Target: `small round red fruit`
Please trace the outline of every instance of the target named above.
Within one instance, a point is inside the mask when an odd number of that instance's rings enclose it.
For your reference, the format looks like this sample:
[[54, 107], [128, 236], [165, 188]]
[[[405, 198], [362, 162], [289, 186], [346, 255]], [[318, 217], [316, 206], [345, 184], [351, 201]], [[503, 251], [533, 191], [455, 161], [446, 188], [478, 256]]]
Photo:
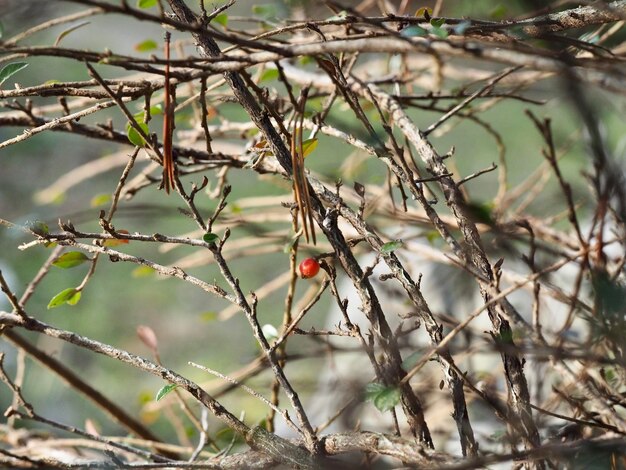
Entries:
[[320, 269], [320, 265], [319, 265], [318, 261], [313, 258], [306, 258], [300, 263], [299, 268], [300, 273], [302, 278], [306, 279], [311, 278], [317, 275]]

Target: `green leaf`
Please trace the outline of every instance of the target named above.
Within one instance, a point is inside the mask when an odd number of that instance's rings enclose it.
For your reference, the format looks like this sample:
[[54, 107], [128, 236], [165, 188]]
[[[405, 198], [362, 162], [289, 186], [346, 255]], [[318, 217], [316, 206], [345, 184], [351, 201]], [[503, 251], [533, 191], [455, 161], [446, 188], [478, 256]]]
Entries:
[[[133, 144], [140, 147], [144, 147], [146, 143], [143, 137], [136, 131], [134, 127], [132, 127], [130, 123], [127, 123], [126, 128], [128, 140]], [[149, 134], [149, 129], [147, 124], [143, 123], [138, 123], [140, 128], [143, 130], [146, 135]]]
[[277, 69], [266, 69], [262, 74], [259, 80], [259, 82], [276, 80], [279, 76], [279, 73]]
[[440, 236], [439, 232], [435, 230], [430, 230], [432, 231], [428, 231], [425, 235], [427, 240], [430, 244], [432, 244], [437, 240], [438, 240]]
[[152, 401], [152, 392], [150, 391], [144, 391], [146, 390], [139, 392], [138, 397], [138, 401], [140, 405], [144, 405]]
[[309, 139], [305, 140], [302, 144], [303, 158], [305, 158], [315, 150], [318, 144], [318, 139], [316, 138], [312, 138], [314, 139]]
[[404, 359], [401, 364], [403, 369], [407, 371], [411, 370], [414, 367], [418, 364], [423, 354], [419, 351], [415, 351]]
[[157, 392], [156, 397], [156, 402], [160, 400], [176, 388], [179, 386], [176, 384], [169, 384], [164, 386]]
[[294, 235], [296, 236], [291, 237], [288, 242], [284, 245], [283, 250], [284, 253], [290, 253], [299, 237], [299, 235]]
[[366, 385], [365, 389], [364, 394], [366, 401], [373, 401], [378, 394], [382, 392], [386, 387], [382, 384], [373, 382]]
[[383, 390], [375, 397], [373, 401], [374, 405], [379, 411], [384, 412], [391, 410], [400, 402], [401, 395], [399, 387], [388, 387]]
[[56, 259], [52, 264], [57, 267], [65, 269], [71, 268], [77, 266], [86, 262], [91, 259], [83, 253], [75, 251], [65, 253]]
[[45, 82], [44, 81], [44, 85], [49, 85], [58, 84], [62, 83], [62, 82], [58, 80], [52, 79], [53, 80], [49, 80]]
[[214, 321], [218, 318], [218, 314], [216, 312], [212, 311], [209, 311], [202, 313], [200, 316], [202, 320], [207, 322]]
[[371, 383], [366, 386], [364, 394], [367, 401], [372, 401], [375, 407], [382, 412], [388, 411], [394, 408], [399, 403], [401, 396], [399, 387], [386, 387], [385, 385], [378, 383]]
[[429, 7], [420, 7], [416, 12], [414, 16], [417, 17], [422, 17], [429, 18], [433, 13], [433, 9]]
[[142, 265], [143, 266], [139, 266], [131, 271], [131, 276], [134, 278], [141, 278], [150, 276], [154, 274], [155, 270], [151, 267]]
[[157, 49], [159, 47], [158, 46], [157, 42], [151, 39], [149, 39], [141, 42], [137, 44], [135, 44], [134, 49], [139, 52], [145, 52]]
[[51, 200], [50, 202], [53, 204], [58, 205], [62, 204], [65, 201], [66, 197], [66, 193], [64, 192], [57, 192]]
[[87, 25], [91, 23], [88, 21], [84, 21], [67, 29], [60, 33], [58, 37], [56, 39], [53, 47], [57, 47], [64, 38], [68, 35], [74, 31]]
[[54, 296], [50, 301], [47, 306], [48, 309], [56, 308], [66, 303], [70, 305], [75, 305], [80, 300], [81, 294], [76, 288], [67, 288]]
[[493, 19], [498, 20], [502, 19], [506, 16], [507, 10], [507, 9], [504, 5], [500, 4], [499, 4], [490, 11], [489, 16]]
[[108, 203], [111, 199], [111, 195], [110, 194], [102, 193], [104, 194], [100, 194], [93, 196], [90, 202], [90, 205], [92, 208], [104, 205]]
[[3, 36], [4, 32], [4, 28], [2, 23], [0, 21], [0, 40]]
[[428, 31], [420, 26], [414, 25], [403, 29], [400, 33], [401, 36], [406, 37], [423, 37], [428, 35]]
[[[150, 107], [150, 112], [151, 116], [154, 116], [163, 114], [163, 108], [161, 104], [159, 104]], [[145, 112], [142, 108], [142, 110], [137, 112], [133, 114], [133, 116], [138, 123], [143, 123], [143, 121]]]
[[430, 33], [442, 39], [446, 39], [448, 37], [449, 33], [445, 30], [441, 28], [437, 27], [433, 27]]
[[151, 8], [157, 5], [157, 0], [138, 0], [137, 3], [137, 7], [139, 8], [146, 9]]
[[81, 292], [79, 291], [77, 291], [66, 301], [68, 305], [74, 306], [75, 305], [80, 301], [81, 297]]
[[482, 223], [490, 225], [494, 224], [493, 214], [493, 210], [494, 206], [492, 202], [479, 203], [477, 202], [470, 202], [467, 204], [467, 208], [473, 221], [478, 223]]
[[30, 64], [23, 62], [15, 62], [5, 65], [0, 71], [0, 86], [10, 77], [28, 66]]
[[44, 222], [40, 221], [35, 221], [30, 223], [29, 222], [28, 228], [30, 231], [37, 235], [42, 236], [49, 234], [49, 229], [48, 225]]
[[251, 8], [254, 15], [266, 20], [273, 18], [275, 18], [277, 14], [277, 10], [275, 5], [271, 4], [265, 5], [255, 5]]
[[403, 244], [402, 240], [396, 240], [394, 241], [388, 242], [384, 244], [383, 245], [380, 250], [381, 253], [390, 253], [402, 247], [404, 245]]
[[435, 27], [438, 28], [440, 28], [445, 22], [445, 18], [440, 18], [434, 19], [434, 18], [430, 20], [430, 24]]
[[213, 18], [212, 21], [217, 23], [221, 25], [225, 28], [227, 27], [228, 23], [228, 15], [225, 13], [221, 13]]
[[207, 243], [215, 243], [218, 239], [219, 241], [219, 236], [213, 233], [207, 233], [203, 235], [203, 240]]

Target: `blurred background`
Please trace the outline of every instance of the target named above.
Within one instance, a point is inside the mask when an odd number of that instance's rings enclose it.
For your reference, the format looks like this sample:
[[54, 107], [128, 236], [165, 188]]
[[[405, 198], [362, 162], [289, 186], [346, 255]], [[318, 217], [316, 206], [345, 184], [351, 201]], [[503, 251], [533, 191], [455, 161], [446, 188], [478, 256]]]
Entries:
[[[158, 338], [162, 364], [203, 385], [214, 378], [186, 364], [189, 360], [228, 374], [249, 364], [260, 352], [241, 312], [224, 313], [228, 304], [176, 279], [163, 278], [131, 264], [101, 261], [79, 304], [47, 310], [48, 301], [61, 290], [80, 284], [88, 265], [67, 270], [53, 268], [27, 306], [28, 313], [46, 322], [149, 358], [150, 352], [135, 334], [139, 325], [151, 326]], [[133, 148], [88, 139], [61, 132], [45, 132], [0, 151], [0, 217], [20, 226], [43, 220], [55, 232], [57, 220], [70, 221], [81, 231], [100, 231], [97, 220], [99, 211], [108, 207], [98, 203], [98, 195], [112, 194], [126, 160]], [[524, 95], [545, 104], [539, 106], [525, 101], [504, 100], [479, 115], [503, 140], [511, 187], [524, 180], [544, 161], [540, 152], [544, 143], [523, 111], [530, 109], [539, 116], [551, 116], [557, 143], [567, 146], [567, 157], [561, 161], [563, 172], [572, 178], [577, 201], [586, 199], [587, 187], [580, 173], [588, 168], [589, 159], [580, 124], [558, 79], [544, 80]], [[245, 255], [231, 253], [231, 266], [246, 293], [257, 290], [286, 273], [290, 260], [283, 249], [293, 235], [289, 224], [271, 219], [239, 224], [250, 215], [274, 211], [289, 214], [279, 203], [293, 200], [289, 185], [281, 177], [257, 175], [252, 169], [232, 170], [227, 175], [233, 190], [217, 231], [219, 235], [232, 223], [232, 241], [255, 236], [259, 243]], [[22, 334], [71, 368], [113, 400], [154, 428], [159, 436], [168, 439], [176, 437], [170, 410], [155, 404], [154, 395], [165, 384], [153, 376], [40, 335]], [[119, 427], [48, 371], [28, 359], [24, 387], [26, 397], [40, 414], [80, 428], [89, 417], [103, 433], [120, 433]], [[63, 47], [101, 51], [107, 48], [117, 55], [142, 55], [135, 47], [148, 39], [162, 45], [163, 28], [117, 15], [99, 15], [86, 18], [89, 23], [63, 38]], [[196, 230], [193, 221], [179, 213], [180, 201], [151, 186], [122, 203], [114, 221], [115, 228], [147, 234], [185, 235]], [[349, 146], [321, 134], [318, 148], [305, 165], [327, 181], [385, 185], [384, 165], [355, 153]], [[442, 154], [456, 146], [454, 164], [459, 175], [468, 175], [499, 161], [495, 139], [484, 127], [465, 119], [451, 124], [430, 139]], [[18, 297], [52, 251], [42, 246], [21, 250], [17, 247], [32, 240], [30, 235], [19, 229], [0, 226], [0, 267]], [[48, 19], [83, 10], [83, 6], [64, 1], [0, 0], [0, 19], [5, 39]], [[261, 2], [238, 1], [229, 11], [229, 28], [259, 27], [247, 20], [271, 12], [271, 17], [322, 19], [336, 14], [317, 2], [295, 1]], [[30, 57], [28, 68], [4, 83], [3, 88], [35, 86], [51, 80], [80, 81], [89, 79], [84, 64], [62, 58]], [[620, 162], [624, 155], [624, 104], [603, 91], [587, 90], [601, 121], [607, 147]], [[289, 341], [288, 353], [301, 357], [287, 367], [287, 373], [305, 397], [314, 390], [322, 366], [315, 356], [319, 343], [295, 337]], [[440, 15], [481, 19], [505, 19], [532, 11], [528, 2], [448, 1]], [[133, 242], [118, 249], [166, 265], [197, 252], [189, 247], [171, 247]], [[285, 284], [259, 302], [260, 323], [280, 327], [287, 288]], [[265, 407], [248, 395], [236, 392], [222, 400], [231, 411], [245, 410], [247, 422], [257, 422], [265, 417]], [[472, 204], [488, 206], [497, 193], [497, 177], [493, 174], [465, 185]], [[538, 216], [555, 213], [563, 204], [559, 190], [551, 185], [525, 211]], [[327, 121], [362, 138], [367, 136], [341, 102], [336, 104]], [[192, 275], [227, 288], [215, 266], [207, 259], [186, 270]], [[326, 295], [306, 317], [304, 325], [325, 329], [330, 302]], [[123, 130], [126, 122], [117, 107], [83, 118], [84, 123], [112, 121], [117, 130]], [[62, 25], [29, 37], [23, 44], [50, 46], [68, 25]], [[107, 170], [82, 179], [72, 171], [98, 160], [113, 161]], [[412, 110], [411, 115], [422, 128], [437, 120], [441, 113], [430, 110]], [[246, 123], [246, 115], [233, 103], [220, 106], [221, 117]], [[10, 375], [15, 372], [16, 350], [0, 338], [0, 349], [7, 354], [5, 363]], [[197, 128], [191, 113], [177, 115], [177, 134]], [[266, 371], [247, 383], [265, 393], [274, 379]], [[370, 75], [385, 74], [386, 58], [367, 57], [360, 64], [375, 63], [380, 69], [371, 68]], [[132, 74], [106, 65], [96, 66], [107, 79]], [[322, 242], [317, 246], [302, 246], [300, 257], [319, 254], [329, 247]], [[217, 201], [204, 195], [199, 204], [206, 217], [213, 212]], [[412, 15], [419, 7], [433, 6], [435, 2], [409, 0], [405, 13]], [[0, 142], [22, 133], [22, 128], [0, 127]], [[7, 409], [12, 398], [4, 385], [0, 389], [0, 409]], [[320, 280], [298, 282], [296, 300]], [[216, 143], [245, 151], [245, 138]], [[53, 97], [34, 99], [36, 105], [57, 103]], [[157, 115], [150, 128], [158, 133], [162, 123]], [[454, 78], [444, 77], [444, 89], [453, 89]], [[258, 205], [262, 197], [273, 197], [269, 207]], [[184, 183], [200, 182], [201, 174], [185, 178]], [[371, 8], [363, 13], [376, 14], [378, 2], [371, 2]], [[193, 44], [184, 45], [185, 54], [195, 54]], [[215, 187], [217, 176], [207, 172], [211, 187]], [[190, 423], [183, 423], [191, 438], [194, 432]], [[10, 309], [4, 298], [0, 298], [0, 309]], [[142, 54], [162, 55], [160, 48]], [[415, 94], [438, 90], [415, 88]], [[262, 85], [282, 89], [275, 81]], [[185, 39], [181, 33], [174, 33], [174, 41]], [[143, 103], [139, 101], [130, 108], [139, 111]], [[343, 2], [352, 7], [362, 2]], [[219, 3], [205, 2], [208, 9]], [[488, 67], [474, 62], [471, 67]], [[491, 64], [491, 71], [502, 68]]]

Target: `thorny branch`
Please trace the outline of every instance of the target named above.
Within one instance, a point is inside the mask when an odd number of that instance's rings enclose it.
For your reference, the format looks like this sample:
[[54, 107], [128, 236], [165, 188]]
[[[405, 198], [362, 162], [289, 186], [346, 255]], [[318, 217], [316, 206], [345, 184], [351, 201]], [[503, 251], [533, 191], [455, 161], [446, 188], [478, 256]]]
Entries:
[[[336, 468], [371, 465], [383, 457], [421, 468], [474, 468], [506, 461], [525, 468], [558, 468], [585, 452], [606, 457], [614, 469], [624, 464], [626, 358], [623, 353], [626, 248], [624, 182], [602, 123], [606, 111], [595, 108], [589, 96], [608, 96], [616, 102], [626, 94], [622, 29], [626, 16], [626, 1], [601, 2], [555, 11], [547, 9], [502, 21], [460, 17], [442, 3], [410, 13], [407, 2], [364, 2], [348, 6], [331, 1], [292, 8], [290, 20], [259, 8], [256, 17], [236, 16], [247, 7], [231, 1], [210, 11], [181, 0], [158, 0], [152, 7], [129, 1], [69, 0], [87, 9], [49, 18], [0, 42], [0, 128], [0, 149], [22, 149], [62, 133], [121, 147], [122, 153], [76, 165], [46, 191], [72, 192], [82, 183], [119, 167], [119, 176], [111, 187], [110, 209], [91, 219], [103, 229], [83, 228], [82, 215], [57, 216], [59, 231], [42, 222], [21, 225], [0, 214], [0, 224], [19, 234], [18, 248], [29, 254], [39, 247], [56, 246], [20, 295], [3, 265], [0, 286], [12, 312], [0, 312], [1, 337], [85, 396], [138, 439], [119, 441], [48, 417], [20, 373], [15, 381], [4, 354], [0, 358], [1, 378], [12, 397], [11, 425], [28, 419], [77, 436], [79, 449], [97, 449], [95, 456], [71, 462], [35, 455], [6, 439], [0, 463], [15, 466], [158, 468], [172, 466], [183, 468]], [[220, 321], [243, 312], [261, 354], [233, 374], [197, 365], [228, 384], [215, 389], [193, 382], [155, 358], [155, 363], [123, 349], [34, 318], [46, 281], [71, 258], [90, 267], [72, 296], [55, 301], [71, 305], [92, 294], [103, 278], [103, 263], [133, 264], [196, 289], [200, 299], [223, 304]], [[91, 380], [23, 335], [22, 331], [59, 340], [154, 375], [183, 391], [182, 413], [201, 433], [195, 446], [171, 444], [92, 384]], [[136, 24], [167, 27], [166, 56], [80, 48], [63, 46], [87, 17], [92, 23], [117, 14]], [[163, 209], [154, 206], [158, 233], [122, 219], [133, 198], [155, 194], [158, 183], [182, 203], [180, 219], [197, 227], [187, 232], [163, 222]], [[580, 118], [589, 149], [577, 149], [552, 129], [565, 113], [559, 108], [552, 119], [543, 115], [556, 81]], [[93, 80], [52, 81], [27, 79], [26, 71], [13, 75], [14, 62], [46, 60], [77, 64]], [[543, 174], [529, 172], [509, 155], [518, 155], [513, 131], [503, 131], [493, 113], [529, 116], [536, 129], [524, 136], [523, 159], [543, 152]], [[220, 403], [224, 395], [244, 390], [272, 410], [266, 423], [249, 425]], [[323, 279], [302, 294], [296, 261], [308, 255], [320, 263]], [[239, 435], [251, 450], [211, 437], [213, 418]], [[273, 337], [264, 316], [276, 313], [275, 295], [285, 295], [282, 329]], [[481, 405], [504, 430], [501, 439], [484, 438]], [[253, 271], [261, 256], [272, 256], [271, 278]], [[474, 133], [461, 134], [465, 123], [477, 125], [492, 144], [480, 144]], [[589, 153], [589, 162], [571, 172], [571, 152]], [[37, 41], [60, 25], [68, 25], [51, 46]], [[338, 315], [324, 324], [319, 309], [330, 303]], [[282, 191], [279, 196], [262, 196], [261, 187], [269, 181]], [[37, 181], [20, 181], [18, 191], [35, 192]], [[259, 182], [241, 196], [243, 176]], [[445, 155], [437, 150], [448, 137], [456, 146]], [[184, 436], [183, 419], [168, 415], [173, 426]], [[154, 119], [163, 119], [162, 136], [150, 131]], [[152, 409], [173, 413], [165, 398]], [[499, 171], [496, 196], [490, 193], [496, 167]], [[441, 282], [437, 269], [455, 273]], [[320, 392], [327, 376], [333, 393]], [[446, 403], [443, 419], [437, 416], [439, 403]], [[360, 455], [354, 463], [343, 457], [350, 452]], [[373, 403], [360, 409], [363, 393]], [[192, 407], [202, 407], [202, 424]], [[20, 153], [25, 165], [39, 165]], [[553, 199], [545, 194], [555, 180]], [[590, 190], [577, 182], [579, 172]], [[203, 449], [210, 441], [214, 456]], [[277, 274], [281, 262], [289, 272]], [[210, 274], [196, 267], [213, 266]]]

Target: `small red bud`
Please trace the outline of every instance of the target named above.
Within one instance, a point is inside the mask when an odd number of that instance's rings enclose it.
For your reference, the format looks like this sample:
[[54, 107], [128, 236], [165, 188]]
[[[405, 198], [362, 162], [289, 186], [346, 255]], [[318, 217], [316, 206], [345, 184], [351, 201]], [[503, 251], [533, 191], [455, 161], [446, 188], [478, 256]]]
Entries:
[[317, 260], [313, 258], [306, 258], [300, 263], [299, 268], [300, 273], [302, 278], [307, 279], [316, 276], [320, 269], [320, 266]]

